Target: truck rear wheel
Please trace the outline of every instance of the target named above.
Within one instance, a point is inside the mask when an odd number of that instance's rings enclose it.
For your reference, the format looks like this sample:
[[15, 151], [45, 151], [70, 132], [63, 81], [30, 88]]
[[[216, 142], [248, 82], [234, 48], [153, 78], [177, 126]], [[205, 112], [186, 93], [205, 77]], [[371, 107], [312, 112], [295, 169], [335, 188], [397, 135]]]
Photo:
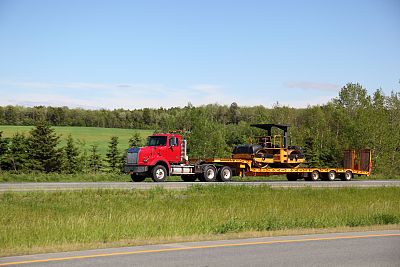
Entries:
[[228, 166], [223, 166], [219, 171], [218, 176], [218, 180], [222, 182], [229, 182], [231, 180], [232, 176], [232, 169]]
[[131, 173], [131, 178], [133, 182], [143, 182], [146, 178], [145, 176], [136, 174], [137, 173], [133, 173], [132, 175]]
[[203, 173], [201, 177], [201, 181], [206, 182], [212, 182], [216, 181], [217, 172], [215, 167], [212, 165], [206, 165], [203, 170]]
[[155, 182], [164, 182], [166, 180], [167, 172], [165, 167], [161, 165], [156, 165], [152, 170], [152, 180]]

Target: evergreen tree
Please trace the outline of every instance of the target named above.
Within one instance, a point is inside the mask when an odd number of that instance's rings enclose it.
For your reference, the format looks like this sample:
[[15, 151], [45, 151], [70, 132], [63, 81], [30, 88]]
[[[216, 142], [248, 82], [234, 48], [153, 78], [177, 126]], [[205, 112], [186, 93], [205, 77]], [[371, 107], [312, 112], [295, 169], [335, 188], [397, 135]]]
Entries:
[[98, 149], [97, 145], [92, 145], [91, 148], [91, 152], [89, 156], [89, 166], [91, 171], [95, 173], [101, 170], [102, 166], [102, 161], [101, 157], [98, 153]]
[[57, 147], [60, 138], [50, 126], [49, 124], [41, 120], [30, 132], [30, 137], [28, 138], [29, 150], [29, 154], [31, 158], [31, 169], [36, 170], [48, 172], [52, 172], [59, 171], [61, 167], [61, 157], [62, 153]]
[[67, 138], [67, 141], [66, 145], [63, 150], [64, 154], [63, 163], [62, 167], [63, 171], [70, 174], [75, 173], [77, 172], [78, 162], [77, 163], [79, 152], [78, 148], [75, 146], [74, 141], [70, 133]]
[[11, 138], [11, 141], [8, 150], [8, 158], [10, 162], [11, 166], [14, 171], [22, 171], [27, 169], [28, 168], [29, 160], [29, 155], [27, 151], [28, 150], [27, 145], [27, 139], [23, 134], [17, 133]]
[[82, 172], [86, 173], [86, 172], [90, 171], [89, 166], [89, 158], [88, 153], [86, 148], [85, 147], [78, 157], [78, 161], [77, 168], [78, 172]]
[[2, 137], [3, 132], [1, 130], [0, 133], [0, 170], [5, 169], [7, 169], [8, 161], [8, 156], [7, 158], [8, 151], [9, 139], [5, 138]]
[[90, 171], [89, 163], [89, 159], [88, 150], [86, 147], [86, 142], [83, 140], [76, 139], [76, 145], [80, 148], [77, 150], [81, 151], [77, 157], [77, 164], [76, 169], [77, 167], [77, 172], [85, 172], [85, 173]]
[[107, 162], [109, 167], [112, 172], [117, 172], [121, 169], [121, 165], [120, 161], [121, 157], [120, 153], [118, 150], [118, 137], [114, 136], [112, 136], [110, 141], [107, 154], [106, 153]]
[[142, 145], [143, 141], [143, 140], [138, 132], [135, 132], [129, 140], [129, 143], [130, 147], [140, 147]]

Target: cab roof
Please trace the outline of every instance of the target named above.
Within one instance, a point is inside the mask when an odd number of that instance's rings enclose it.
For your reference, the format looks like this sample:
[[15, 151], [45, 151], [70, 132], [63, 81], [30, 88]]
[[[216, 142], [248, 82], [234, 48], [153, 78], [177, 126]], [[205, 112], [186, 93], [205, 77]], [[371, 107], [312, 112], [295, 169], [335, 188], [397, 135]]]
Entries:
[[180, 134], [172, 133], [154, 133], [149, 136], [180, 136]]

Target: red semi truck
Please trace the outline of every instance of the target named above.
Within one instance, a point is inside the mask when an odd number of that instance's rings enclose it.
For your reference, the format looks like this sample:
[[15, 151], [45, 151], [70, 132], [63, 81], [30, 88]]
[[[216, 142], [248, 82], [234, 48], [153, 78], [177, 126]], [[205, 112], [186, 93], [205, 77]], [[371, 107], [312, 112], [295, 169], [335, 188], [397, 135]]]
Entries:
[[[320, 179], [332, 181], [338, 178], [347, 181], [351, 180], [354, 174], [369, 176], [372, 168], [371, 159], [371, 150], [365, 149], [356, 154], [355, 150], [346, 150], [344, 157], [344, 166], [340, 168], [303, 168], [299, 163], [303, 163], [304, 159], [300, 151], [287, 145], [287, 126], [268, 124], [264, 124], [263, 127], [274, 127], [278, 126], [284, 129], [283, 142], [280, 135], [270, 136], [268, 140], [274, 140], [267, 146], [262, 147], [258, 144], [243, 145], [235, 147], [231, 158], [213, 158], [193, 161], [189, 161], [187, 153], [187, 142], [180, 134], [172, 133], [159, 133], [149, 136], [146, 146], [128, 148], [125, 168], [125, 172], [130, 173], [132, 181], [137, 182], [144, 181], [146, 177], [150, 177], [156, 182], [164, 182], [168, 176], [181, 176], [183, 181], [192, 182], [199, 180], [205, 182], [212, 182], [216, 181], [229, 182], [234, 175], [247, 176], [257, 176], [286, 175], [288, 180], [293, 181], [300, 179], [315, 181]], [[261, 141], [265, 144], [266, 137], [262, 137]], [[257, 151], [264, 152], [260, 157]]]
[[[133, 182], [141, 182], [147, 177], [151, 177], [156, 182], [161, 182], [165, 181], [167, 176], [174, 175], [180, 175], [184, 181], [194, 181], [198, 178], [205, 181], [214, 181], [217, 177], [217, 168], [212, 164], [190, 164], [187, 154], [187, 141], [183, 139], [180, 134], [168, 133], [158, 133], [148, 137], [146, 146], [142, 147], [135, 147], [128, 149], [125, 171], [130, 173]], [[229, 173], [229, 180], [232, 175], [232, 173]]]

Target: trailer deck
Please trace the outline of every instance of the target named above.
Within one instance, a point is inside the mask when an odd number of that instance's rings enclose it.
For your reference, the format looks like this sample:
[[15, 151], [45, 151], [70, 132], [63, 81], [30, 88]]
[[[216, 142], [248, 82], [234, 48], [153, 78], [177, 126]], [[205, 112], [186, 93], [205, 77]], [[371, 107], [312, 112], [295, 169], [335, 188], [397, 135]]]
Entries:
[[364, 149], [359, 151], [357, 156], [355, 150], [346, 150], [344, 153], [344, 167], [336, 168], [311, 168], [307, 167], [285, 168], [268, 168], [270, 167], [258, 168], [253, 166], [253, 160], [249, 159], [221, 158], [212, 158], [205, 160], [205, 163], [226, 166], [228, 166], [235, 170], [235, 174], [243, 177], [248, 176], [260, 176], [283, 175], [288, 175], [288, 179], [298, 180], [302, 178], [314, 181], [320, 179], [321, 177], [327, 180], [333, 180], [337, 177], [339, 177], [343, 180], [351, 180], [354, 174], [359, 176], [363, 175], [370, 176], [372, 168], [372, 152], [368, 149]]

